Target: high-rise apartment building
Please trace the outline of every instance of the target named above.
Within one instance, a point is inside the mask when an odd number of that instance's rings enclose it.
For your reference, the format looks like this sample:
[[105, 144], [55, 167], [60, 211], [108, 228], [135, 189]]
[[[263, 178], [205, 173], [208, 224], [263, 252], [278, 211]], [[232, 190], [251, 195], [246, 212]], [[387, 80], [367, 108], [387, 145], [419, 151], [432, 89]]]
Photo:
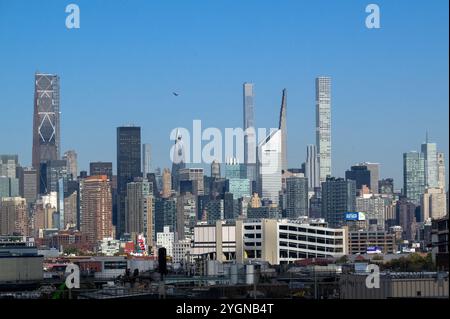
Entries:
[[119, 237], [123, 235], [125, 231], [125, 200], [127, 193], [127, 184], [132, 181], [137, 177], [141, 177], [141, 131], [140, 127], [131, 126], [117, 127], [117, 186], [118, 198], [117, 221], [116, 230]]
[[171, 196], [172, 186], [172, 176], [170, 170], [167, 168], [166, 167], [163, 171], [162, 176], [162, 192], [161, 197], [164, 198], [168, 198]]
[[308, 187], [310, 191], [312, 191], [316, 188], [320, 187], [319, 164], [319, 160], [316, 145], [308, 145], [307, 148], [307, 156], [305, 166], [305, 175], [308, 179]]
[[290, 177], [286, 179], [286, 217], [290, 219], [296, 219], [302, 216], [308, 216], [308, 179], [304, 177]]
[[110, 181], [108, 179], [106, 175], [98, 175], [96, 176], [90, 176], [80, 181], [80, 203], [81, 231], [87, 235], [88, 242], [93, 245], [104, 238], [113, 237], [112, 212], [112, 198]]
[[345, 220], [345, 212], [354, 212], [356, 208], [356, 183], [352, 180], [345, 180], [341, 178], [337, 178], [329, 177], [322, 185], [322, 191], [321, 204], [322, 216], [324, 217], [331, 227], [339, 227], [343, 225]]
[[244, 136], [244, 162], [246, 169], [246, 177], [252, 182], [256, 182], [257, 178], [257, 166], [256, 137], [256, 129], [254, 117], [254, 85], [251, 83], [243, 83], [243, 129], [246, 133]]
[[147, 174], [151, 173], [151, 144], [150, 144], [147, 143], [142, 145], [142, 161], [143, 177], [146, 178], [147, 178]]
[[26, 201], [24, 198], [16, 197], [7, 197], [5, 198], [0, 198], [0, 235], [17, 235], [28, 236], [29, 232], [28, 221], [28, 214]]
[[327, 177], [332, 175], [331, 146], [331, 77], [318, 77], [316, 80], [316, 144], [319, 157], [319, 167], [320, 183], [325, 182]]

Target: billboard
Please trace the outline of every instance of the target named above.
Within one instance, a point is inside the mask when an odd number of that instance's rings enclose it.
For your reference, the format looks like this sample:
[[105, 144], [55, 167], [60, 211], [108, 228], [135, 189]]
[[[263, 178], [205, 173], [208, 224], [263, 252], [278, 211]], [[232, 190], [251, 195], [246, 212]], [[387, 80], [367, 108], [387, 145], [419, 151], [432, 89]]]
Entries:
[[365, 213], [361, 212], [348, 212], [346, 213], [345, 214], [345, 220], [348, 221], [364, 221], [366, 220], [365, 215]]

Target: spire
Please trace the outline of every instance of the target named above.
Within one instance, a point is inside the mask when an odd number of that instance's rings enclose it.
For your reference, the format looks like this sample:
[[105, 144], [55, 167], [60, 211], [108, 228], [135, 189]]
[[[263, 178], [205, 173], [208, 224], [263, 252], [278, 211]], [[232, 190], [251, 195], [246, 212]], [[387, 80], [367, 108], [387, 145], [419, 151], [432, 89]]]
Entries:
[[279, 128], [281, 131], [281, 152], [282, 170], [287, 171], [287, 134], [286, 119], [287, 97], [287, 90], [283, 88], [282, 95], [282, 99], [280, 111], [279, 124]]

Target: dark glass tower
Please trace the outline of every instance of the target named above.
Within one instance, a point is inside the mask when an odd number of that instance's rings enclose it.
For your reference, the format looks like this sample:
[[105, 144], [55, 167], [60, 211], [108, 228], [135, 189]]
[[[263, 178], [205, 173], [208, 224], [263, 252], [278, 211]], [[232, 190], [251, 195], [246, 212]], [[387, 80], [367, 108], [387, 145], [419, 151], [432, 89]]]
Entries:
[[127, 193], [127, 183], [132, 182], [135, 177], [141, 177], [141, 132], [140, 127], [128, 126], [126, 127], [117, 127], [117, 181], [118, 203], [118, 207], [117, 216], [112, 216], [116, 226], [116, 233], [119, 238], [125, 233], [125, 200]]
[[40, 163], [50, 160], [58, 160], [60, 157], [60, 97], [59, 76], [52, 74], [35, 73], [35, 80], [34, 104], [33, 127], [32, 165], [38, 172], [40, 168]]

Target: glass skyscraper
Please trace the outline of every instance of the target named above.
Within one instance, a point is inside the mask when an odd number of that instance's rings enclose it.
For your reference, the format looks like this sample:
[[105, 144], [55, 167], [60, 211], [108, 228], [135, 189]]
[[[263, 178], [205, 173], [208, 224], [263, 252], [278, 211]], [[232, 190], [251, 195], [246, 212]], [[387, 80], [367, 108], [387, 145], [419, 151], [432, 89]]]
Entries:
[[125, 202], [127, 194], [127, 184], [136, 178], [141, 176], [141, 131], [140, 127], [128, 126], [117, 128], [117, 180], [118, 202], [118, 207], [117, 218], [115, 218], [117, 234], [119, 237], [123, 235], [125, 231]]
[[319, 157], [319, 167], [320, 182], [326, 181], [327, 176], [331, 176], [332, 173], [331, 168], [331, 77], [318, 77], [316, 80], [316, 144]]
[[423, 154], [415, 151], [411, 151], [403, 154], [403, 169], [404, 187], [403, 191], [406, 198], [413, 202], [414, 204], [419, 205], [421, 197], [424, 192], [425, 188], [425, 162]]

